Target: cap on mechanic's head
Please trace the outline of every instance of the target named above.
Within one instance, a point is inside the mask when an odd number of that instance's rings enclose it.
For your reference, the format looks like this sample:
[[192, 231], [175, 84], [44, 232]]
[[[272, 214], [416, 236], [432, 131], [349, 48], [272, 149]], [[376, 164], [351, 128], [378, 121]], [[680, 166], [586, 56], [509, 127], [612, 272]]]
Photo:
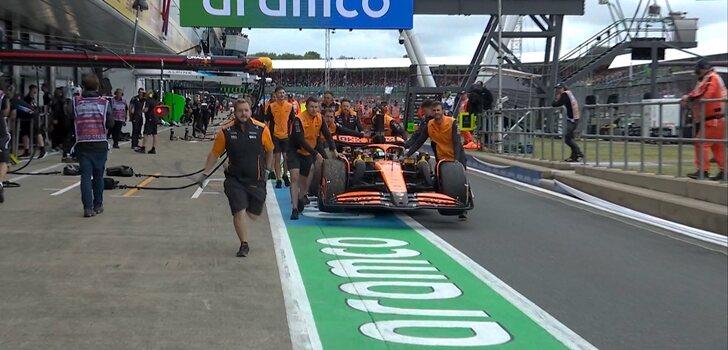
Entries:
[[562, 82], [558, 83], [553, 87], [556, 89], [565, 89], [567, 88], [565, 84]]

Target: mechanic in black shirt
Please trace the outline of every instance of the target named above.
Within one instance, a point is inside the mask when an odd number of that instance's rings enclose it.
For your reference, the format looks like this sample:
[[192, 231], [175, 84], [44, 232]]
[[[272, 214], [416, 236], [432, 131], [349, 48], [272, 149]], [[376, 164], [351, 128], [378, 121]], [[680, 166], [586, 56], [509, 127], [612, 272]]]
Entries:
[[361, 123], [359, 116], [353, 110], [351, 106], [351, 101], [348, 99], [342, 99], [341, 104], [340, 110], [338, 112], [332, 108], [331, 110], [335, 112], [335, 121], [337, 125], [344, 128], [349, 131], [355, 131], [353, 132], [363, 133], [364, 129]]
[[142, 129], [144, 121], [144, 114], [148, 111], [144, 88], [138, 88], [138, 95], [132, 98], [129, 103], [130, 114], [132, 125], [131, 148], [135, 150], [139, 148], [139, 139], [142, 133]]

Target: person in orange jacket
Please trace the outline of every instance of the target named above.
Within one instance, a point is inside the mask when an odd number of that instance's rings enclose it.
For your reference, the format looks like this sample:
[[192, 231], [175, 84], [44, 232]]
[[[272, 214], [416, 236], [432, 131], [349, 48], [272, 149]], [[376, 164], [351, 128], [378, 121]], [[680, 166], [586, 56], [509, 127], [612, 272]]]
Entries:
[[[725, 100], [728, 96], [725, 84], [719, 75], [713, 70], [708, 62], [701, 60], [696, 63], [695, 72], [699, 80], [695, 87], [689, 94], [682, 97], [681, 103], [684, 108], [692, 101], [692, 112], [696, 133], [696, 138], [701, 138], [717, 140], [725, 140], [726, 136], [725, 131], [726, 101], [720, 101], [700, 103], [701, 100], [720, 99]], [[702, 177], [717, 181], [723, 180], [725, 172], [725, 144], [721, 142], [699, 142], [695, 145], [695, 162], [697, 171], [686, 175], [694, 179]], [[710, 150], [719, 167], [719, 173], [713, 177], [709, 177], [710, 165]], [[702, 170], [701, 167], [701, 155], [702, 157]]]

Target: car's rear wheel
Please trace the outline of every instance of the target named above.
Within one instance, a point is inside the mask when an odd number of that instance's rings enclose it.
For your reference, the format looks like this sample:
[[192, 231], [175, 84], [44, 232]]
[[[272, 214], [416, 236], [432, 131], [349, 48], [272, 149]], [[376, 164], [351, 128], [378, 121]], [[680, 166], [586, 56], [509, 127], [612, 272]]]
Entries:
[[309, 188], [308, 195], [313, 196], [317, 196], [319, 195], [319, 191], [321, 180], [322, 172], [321, 168], [314, 165], [311, 172], [309, 176], [313, 176], [311, 183]]
[[[461, 163], [454, 161], [449, 162], [442, 162], [439, 166], [437, 175], [439, 192], [449, 196], [457, 200], [461, 203], [465, 204], [469, 203], [469, 188], [464, 168]], [[452, 216], [461, 214], [463, 210], [455, 210], [439, 209], [438, 212], [442, 215]]]
[[347, 177], [348, 177], [345, 161], [338, 159], [327, 159], [323, 161], [318, 201], [318, 207], [320, 211], [327, 212], [332, 212], [341, 211], [331, 207], [335, 200], [336, 196], [346, 191]]

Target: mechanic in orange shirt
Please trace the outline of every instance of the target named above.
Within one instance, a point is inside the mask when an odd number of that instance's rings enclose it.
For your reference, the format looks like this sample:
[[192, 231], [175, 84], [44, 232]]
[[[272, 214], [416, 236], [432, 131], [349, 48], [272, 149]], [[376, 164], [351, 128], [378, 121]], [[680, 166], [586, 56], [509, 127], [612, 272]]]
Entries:
[[292, 182], [291, 191], [292, 209], [291, 220], [298, 220], [300, 211], [302, 211], [307, 201], [307, 194], [310, 182], [308, 178], [313, 165], [320, 167], [323, 161], [323, 155], [315, 150], [319, 134], [323, 134], [334, 157], [338, 157], [335, 144], [328, 128], [320, 114], [320, 104], [317, 97], [312, 96], [306, 100], [306, 110], [293, 119], [290, 138], [291, 141], [287, 160]]
[[[274, 153], [271, 166], [275, 174], [276, 182], [276, 188], [281, 188], [284, 181], [286, 187], [290, 187], [290, 180], [287, 173], [286, 158], [286, 154], [289, 143], [289, 128], [290, 124], [296, 116], [293, 105], [287, 101], [285, 88], [281, 86], [277, 86], [274, 92], [275, 100], [269, 104], [266, 114], [266, 122], [268, 123], [274, 145]], [[281, 174], [281, 155], [283, 155], [283, 174]]]
[[[374, 133], [374, 138], [380, 138], [383, 136], [396, 136], [405, 137], [405, 132], [403, 127], [380, 107], [375, 107], [372, 112], [373, 115], [372, 120], [372, 129]], [[375, 142], [383, 142], [383, 140], [375, 140]]]
[[438, 101], [434, 101], [431, 106], [433, 119], [427, 123], [407, 152], [405, 157], [410, 157], [423, 146], [429, 137], [436, 145], [434, 146], [437, 160], [438, 162], [444, 160], [459, 161], [465, 168], [466, 164], [465, 155], [459, 133], [457, 120], [452, 117], [444, 116], [442, 103]]
[[252, 118], [252, 107], [249, 100], [237, 100], [234, 104], [235, 122], [226, 124], [217, 132], [212, 149], [207, 158], [204, 170], [198, 183], [202, 189], [211, 171], [222, 154], [226, 152], [228, 156], [228, 165], [225, 171], [224, 191], [228, 199], [233, 217], [234, 227], [241, 244], [236, 257], [245, 257], [249, 254], [248, 231], [245, 214], [254, 221], [261, 214], [265, 205], [266, 191], [265, 184], [269, 171], [266, 167], [270, 162], [274, 147], [270, 132], [264, 124]]
[[[688, 102], [692, 102], [692, 112], [696, 133], [696, 138], [723, 140], [726, 138], [725, 129], [726, 103], [721, 101], [701, 103], [699, 101], [705, 99], [728, 99], [728, 93], [725, 84], [719, 75], [713, 70], [708, 62], [701, 60], [696, 63], [695, 72], [698, 77], [698, 81], [695, 88], [687, 95], [682, 97], [682, 105], [686, 106]], [[721, 142], [696, 142], [695, 147], [695, 161], [697, 172], [686, 175], [691, 178], [696, 179], [701, 177], [701, 170], [703, 178], [708, 178], [715, 181], [723, 180], [725, 169], [725, 144]], [[713, 177], [709, 177], [710, 165], [709, 151], [711, 150], [719, 168], [719, 173]], [[700, 163], [701, 155], [703, 160], [702, 168]], [[700, 125], [703, 120], [705, 125]]]

